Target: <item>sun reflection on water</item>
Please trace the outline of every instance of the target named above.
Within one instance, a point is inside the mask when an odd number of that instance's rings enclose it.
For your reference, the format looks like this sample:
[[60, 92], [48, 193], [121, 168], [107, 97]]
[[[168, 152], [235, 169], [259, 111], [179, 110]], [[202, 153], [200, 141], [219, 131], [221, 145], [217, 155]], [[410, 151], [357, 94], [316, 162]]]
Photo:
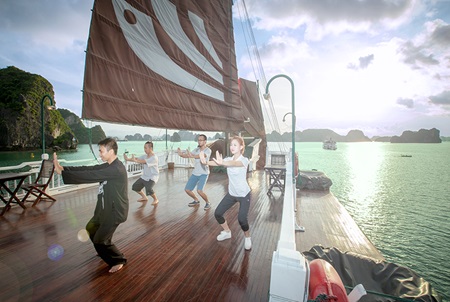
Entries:
[[372, 220], [373, 216], [372, 212], [374, 208], [373, 204], [376, 200], [380, 192], [378, 191], [381, 186], [377, 185], [381, 180], [380, 172], [385, 164], [385, 157], [382, 149], [381, 151], [382, 145], [371, 143], [348, 144], [346, 155], [348, 164], [348, 172], [349, 199], [355, 202], [353, 206], [362, 219]]

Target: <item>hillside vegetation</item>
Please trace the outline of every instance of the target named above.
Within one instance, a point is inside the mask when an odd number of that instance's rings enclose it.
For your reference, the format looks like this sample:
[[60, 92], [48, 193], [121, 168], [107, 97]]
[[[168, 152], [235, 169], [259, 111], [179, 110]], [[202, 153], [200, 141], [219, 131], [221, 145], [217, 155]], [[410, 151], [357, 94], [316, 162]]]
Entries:
[[[55, 100], [53, 87], [49, 81], [39, 75], [29, 73], [12, 66], [0, 70], [0, 150], [30, 150], [42, 148], [42, 119], [41, 110], [43, 106], [43, 116], [46, 147], [56, 149], [76, 149], [80, 137], [84, 139], [81, 126], [75, 127], [75, 131], [69, 126], [60, 110], [48, 110], [52, 100], [54, 101], [53, 105], [57, 105]], [[75, 124], [78, 124], [79, 118], [72, 118]], [[70, 116], [64, 112], [64, 116]]]

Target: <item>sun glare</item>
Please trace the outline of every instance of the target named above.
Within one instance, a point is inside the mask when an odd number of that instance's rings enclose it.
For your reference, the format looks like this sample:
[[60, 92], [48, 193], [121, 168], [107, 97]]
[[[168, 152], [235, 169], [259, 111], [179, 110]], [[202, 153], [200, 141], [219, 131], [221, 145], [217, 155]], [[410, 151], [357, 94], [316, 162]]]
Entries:
[[385, 159], [384, 154], [381, 149], [383, 145], [375, 143], [359, 143], [349, 145], [347, 156], [351, 158], [347, 161], [350, 163], [349, 170], [349, 181], [351, 187], [349, 191], [352, 192], [350, 199], [358, 203], [358, 211], [362, 216], [366, 215], [370, 215], [370, 209], [373, 203], [376, 199], [377, 192], [373, 190], [379, 186], [373, 185], [379, 181], [380, 171]]

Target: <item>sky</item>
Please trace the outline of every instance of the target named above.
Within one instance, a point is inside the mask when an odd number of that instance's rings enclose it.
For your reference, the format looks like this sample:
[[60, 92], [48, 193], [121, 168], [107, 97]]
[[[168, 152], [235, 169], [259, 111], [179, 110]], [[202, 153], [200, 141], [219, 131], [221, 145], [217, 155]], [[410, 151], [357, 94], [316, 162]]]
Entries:
[[[269, 88], [280, 132], [290, 132], [292, 128], [291, 117], [284, 122], [281, 118], [292, 111], [292, 89], [294, 90], [296, 130], [315, 129], [331, 129], [344, 136], [352, 129], [362, 130], [368, 137], [401, 135], [403, 131], [437, 128], [442, 136], [450, 136], [450, 0], [433, 1], [403, 0], [339, 0], [236, 0], [233, 8], [236, 51], [239, 76], [265, 84], [275, 75], [282, 74], [292, 79], [294, 85], [282, 78], [274, 79]], [[1, 0], [0, 5], [0, 68], [14, 66], [28, 72], [42, 75], [54, 85], [56, 107], [68, 109], [81, 117], [82, 98], [81, 91], [83, 83], [85, 54], [93, 0]], [[137, 133], [155, 135], [165, 135], [165, 129], [153, 129], [92, 122], [88, 126], [100, 124], [108, 136], [122, 136]], [[257, 51], [248, 51], [249, 42], [245, 38], [242, 24], [251, 24]], [[257, 63], [251, 53], [257, 53], [264, 73], [255, 72]], [[246, 8], [249, 23], [242, 23], [244, 3]]]

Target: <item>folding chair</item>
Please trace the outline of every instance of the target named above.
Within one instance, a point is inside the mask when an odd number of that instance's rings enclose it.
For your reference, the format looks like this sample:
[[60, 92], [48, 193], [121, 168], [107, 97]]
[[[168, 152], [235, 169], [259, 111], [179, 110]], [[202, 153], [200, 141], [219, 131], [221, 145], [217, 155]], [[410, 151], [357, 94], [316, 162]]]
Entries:
[[51, 201], [56, 201], [56, 199], [45, 192], [53, 176], [54, 172], [54, 165], [52, 160], [43, 160], [41, 166], [39, 173], [34, 183], [29, 184], [25, 184], [20, 187], [27, 192], [23, 198], [22, 202], [26, 202], [30, 194], [35, 196], [37, 198], [33, 202], [32, 207], [39, 203], [41, 199], [46, 198], [53, 200]]

